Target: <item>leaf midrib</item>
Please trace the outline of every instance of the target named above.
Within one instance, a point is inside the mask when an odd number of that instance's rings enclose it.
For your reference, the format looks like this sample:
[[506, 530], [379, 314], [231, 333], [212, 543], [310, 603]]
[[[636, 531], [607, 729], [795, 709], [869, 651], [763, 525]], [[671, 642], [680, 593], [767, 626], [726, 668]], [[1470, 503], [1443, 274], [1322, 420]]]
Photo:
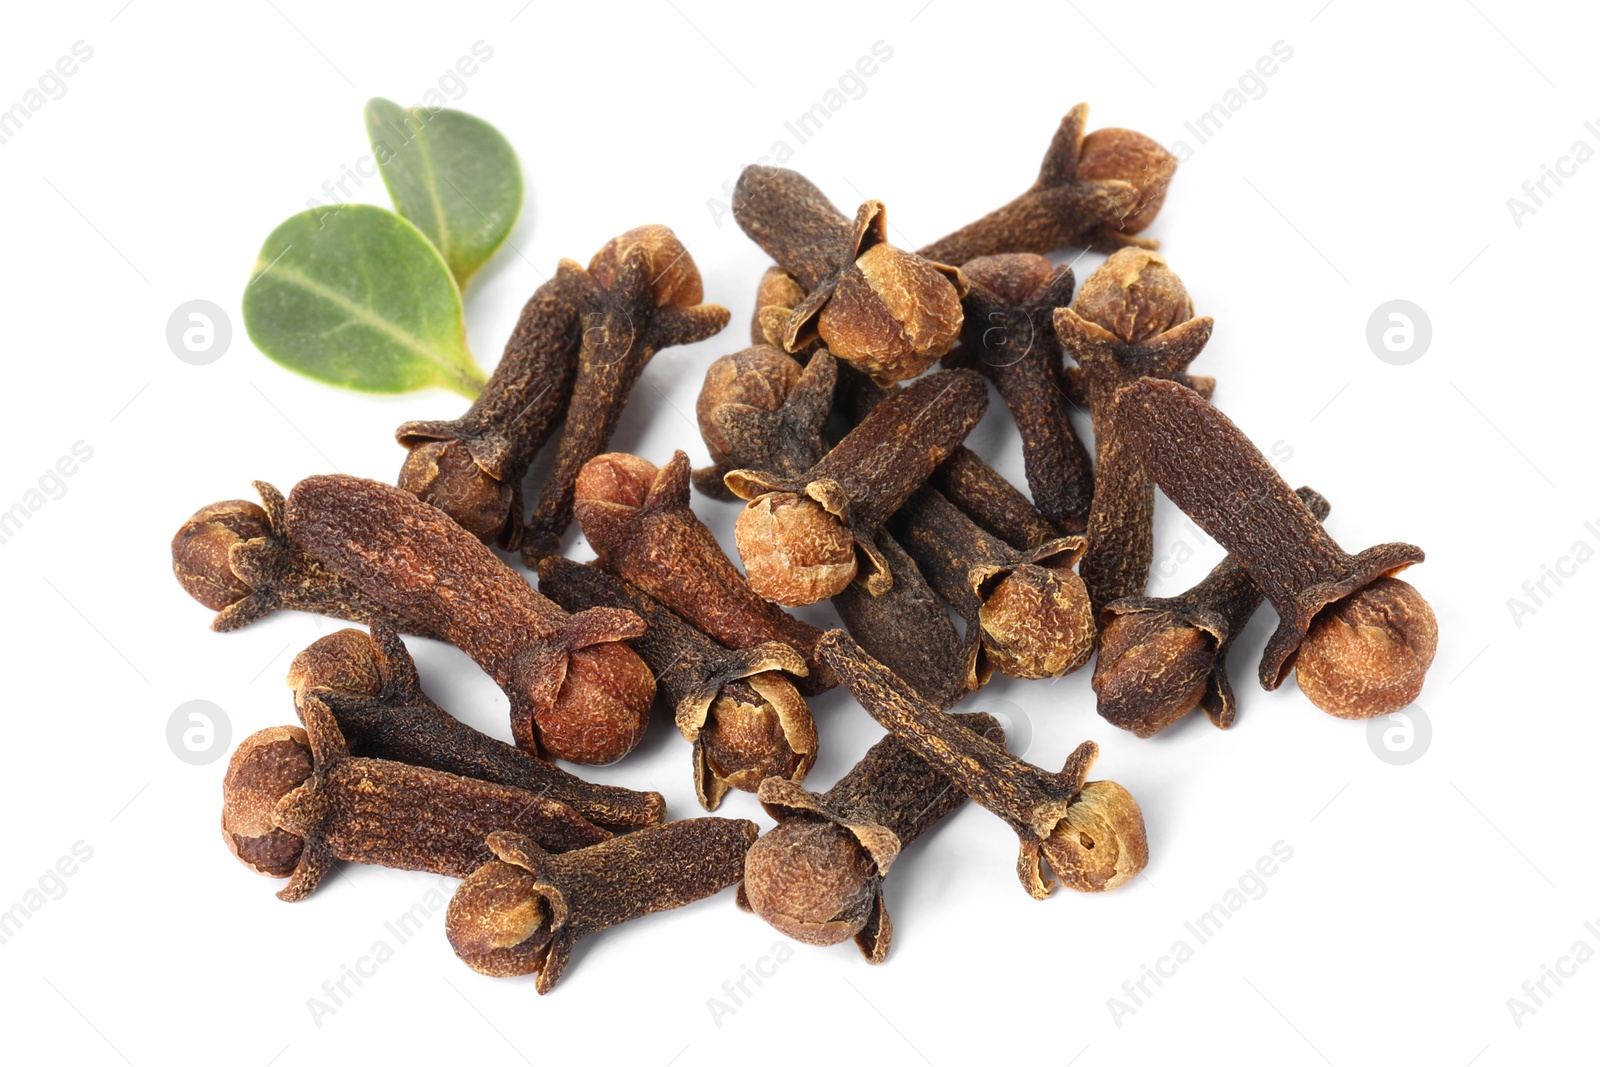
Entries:
[[274, 274], [327, 301], [345, 311], [363, 324], [389, 336], [447, 371], [455, 371], [455, 362], [449, 354], [431, 346], [416, 336], [375, 313], [372, 309], [357, 303], [340, 293], [314, 280], [293, 268], [280, 265], [273, 270]]

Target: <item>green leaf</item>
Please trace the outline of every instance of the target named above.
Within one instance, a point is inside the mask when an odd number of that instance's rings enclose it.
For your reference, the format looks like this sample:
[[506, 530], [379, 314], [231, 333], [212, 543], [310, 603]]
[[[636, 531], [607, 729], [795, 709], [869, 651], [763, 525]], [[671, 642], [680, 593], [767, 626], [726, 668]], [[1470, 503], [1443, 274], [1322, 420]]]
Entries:
[[413, 224], [384, 209], [366, 205], [348, 205], [335, 209], [315, 209], [290, 217], [264, 243], [243, 298], [244, 321], [251, 340], [268, 357], [294, 371], [325, 382], [364, 392], [396, 393], [440, 385], [470, 398], [476, 396], [487, 379], [468, 351], [460, 292], [439, 253]]
[[417, 226], [435, 244], [462, 288], [508, 237], [521, 209], [524, 182], [514, 149], [492, 125], [464, 112], [449, 109], [407, 108], [376, 97], [367, 103], [364, 117], [371, 143], [386, 185], [398, 211]]

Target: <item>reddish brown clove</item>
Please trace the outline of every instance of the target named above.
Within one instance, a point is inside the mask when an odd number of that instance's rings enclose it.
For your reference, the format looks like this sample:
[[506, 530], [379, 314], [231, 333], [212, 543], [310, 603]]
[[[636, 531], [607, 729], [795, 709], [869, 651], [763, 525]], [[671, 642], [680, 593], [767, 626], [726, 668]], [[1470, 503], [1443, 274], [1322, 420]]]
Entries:
[[630, 610], [646, 621], [646, 631], [631, 644], [656, 675], [658, 691], [673, 710], [678, 731], [693, 744], [694, 777], [698, 796], [706, 810], [715, 810], [730, 787], [754, 792], [763, 779], [774, 776], [801, 783], [817, 757], [817, 734], [811, 711], [784, 673], [805, 676], [805, 660], [789, 645], [774, 641], [741, 650], [727, 649], [695, 629], [644, 592], [592, 566], [553, 556], [540, 564], [540, 591], [571, 612], [606, 606]]
[[678, 450], [669, 464], [659, 469], [642, 458], [620, 453], [605, 454], [587, 464], [576, 485], [576, 517], [597, 558], [596, 565], [636, 586], [724, 645], [742, 649], [775, 640], [790, 645], [804, 656], [809, 674], [797, 684], [802, 692], [812, 696], [834, 685], [832, 674], [815, 655], [815, 646], [822, 632], [756, 595], [719, 547], [713, 534], [689, 507], [689, 465], [687, 455]]
[[573, 516], [573, 485], [585, 462], [606, 450], [632, 390], [646, 364], [659, 349], [693, 343], [718, 333], [728, 322], [729, 312], [721, 306], [701, 303], [703, 292], [699, 271], [683, 246], [668, 227], [653, 225], [633, 229], [607, 243], [592, 259], [587, 274], [569, 262], [566, 267], [587, 284], [579, 303], [583, 340], [569, 408], [553, 466], [525, 532], [521, 553], [527, 566], [535, 566], [544, 557], [555, 553]]
[[874, 541], [877, 530], [956, 448], [981, 417], [988, 401], [983, 379], [969, 371], [943, 371], [927, 376], [882, 401], [826, 455], [797, 477], [749, 468], [728, 473], [727, 486], [749, 503], [738, 519], [734, 536], [752, 588], [765, 598], [789, 605], [809, 604], [839, 593], [858, 573], [869, 594], [887, 591], [893, 578]]
[[269, 482], [253, 482], [263, 506], [241, 500], [223, 501], [198, 510], [180, 529], [171, 542], [173, 570], [181, 586], [193, 598], [217, 613], [210, 626], [216, 632], [237, 630], [279, 609], [306, 611], [359, 622], [387, 624], [420, 636], [437, 637], [437, 632], [421, 622], [407, 619], [329, 570], [288, 536], [284, 521], [284, 497]]
[[742, 467], [777, 469], [787, 463], [803, 470], [826, 450], [822, 429], [832, 404], [836, 375], [834, 359], [811, 358], [805, 368], [775, 346], [760, 344], [715, 360], [709, 368], [695, 407], [700, 431], [714, 461], [712, 466], [692, 472], [695, 488], [718, 499], [737, 499], [723, 482], [727, 472]]
[[1412, 586], [1391, 576], [1425, 558], [1421, 549], [1405, 543], [1384, 543], [1353, 555], [1345, 553], [1255, 446], [1226, 416], [1180, 385], [1146, 377], [1125, 391], [1122, 427], [1131, 446], [1161, 489], [1193, 520], [1234, 555], [1276, 608], [1281, 619], [1262, 656], [1259, 675], [1264, 688], [1275, 689], [1293, 668], [1304, 692], [1321, 709], [1340, 718], [1368, 718], [1397, 711], [1417, 699], [1437, 647], [1437, 622], [1430, 606]]
[[[1236, 557], [1229, 555], [1197, 585], [1175, 597], [1131, 597], [1113, 601], [1102, 610], [1103, 630], [1093, 678], [1099, 715], [1141, 737], [1150, 737], [1201, 706], [1216, 727], [1227, 729], [1236, 717], [1236, 702], [1227, 671], [1227, 659], [1232, 643], [1263, 601], [1264, 594]], [[1320, 523], [1330, 510], [1326, 499], [1308, 487], [1296, 491]]]
[[1074, 282], [1070, 266], [1055, 267], [1034, 253], [974, 258], [963, 268], [971, 286], [963, 302], [965, 321], [961, 346], [944, 360], [947, 366], [971, 366], [993, 381], [1015, 419], [1022, 440], [1025, 471], [1035, 506], [1053, 526], [1067, 534], [1084, 532], [1093, 494], [1093, 473], [1088, 453], [1069, 420], [1069, 403], [1058, 387], [1060, 348], [1053, 331], [1053, 310], [1070, 304]]
[[[921, 374], [956, 342], [962, 319], [960, 300], [966, 289], [959, 271], [889, 245], [884, 204], [873, 199], [861, 205], [852, 221], [839, 212], [814, 184], [795, 171], [751, 165], [742, 172], [735, 189], [735, 216], [742, 230], [806, 291], [800, 302], [769, 313], [763, 304], [757, 315], [763, 331], [790, 353], [800, 352], [819, 336], [836, 357], [850, 361], [880, 381], [901, 381]], [[793, 294], [776, 281], [762, 293], [786, 302]]]
[[892, 522], [892, 528], [933, 587], [967, 620], [966, 659], [970, 689], [981, 686], [995, 668], [1008, 676], [1034, 679], [1060, 676], [1084, 665], [1093, 653], [1095, 628], [1084, 583], [1071, 569], [1085, 550], [1083, 537], [1062, 537], [1028, 551], [1016, 550], [982, 529], [934, 489], [926, 485], [914, 493]]
[[1119, 411], [1124, 389], [1143, 376], [1174, 378], [1184, 374], [1211, 335], [1212, 319], [1196, 318], [1183, 283], [1159, 255], [1132, 247], [1113, 254], [1086, 282], [1073, 308], [1054, 311], [1054, 327], [1066, 351], [1080, 365], [1089, 387], [1089, 406], [1096, 440], [1095, 489], [1087, 529], [1088, 549], [1080, 569], [1096, 613], [1112, 600], [1144, 593], [1153, 556], [1154, 489], [1119, 428]]
[[317, 696], [307, 695], [299, 707], [307, 728], [274, 727], [249, 736], [233, 753], [224, 782], [223, 836], [234, 856], [259, 873], [291, 880], [277, 895], [282, 901], [298, 901], [314, 890], [337, 859], [465, 877], [491, 858], [483, 838], [497, 830], [522, 830], [556, 851], [580, 848], [612, 837], [564, 803], [527, 790], [384, 760], [351, 757], [331, 711]]
[[486, 844], [497, 858], [469, 875], [452, 898], [446, 914], [446, 933], [457, 955], [477, 972], [496, 977], [536, 974], [535, 989], [545, 994], [561, 979], [578, 939], [645, 914], [680, 907], [712, 895], [741, 880], [745, 853], [756, 837], [756, 825], [748, 820], [699, 818], [648, 828], [574, 852], [552, 856], [524, 833], [491, 833]]
[[900, 678], [866, 655], [842, 630], [831, 630], [820, 643], [823, 656], [869, 714], [932, 768], [948, 776], [957, 788], [1009, 824], [1018, 834], [1020, 846], [1017, 873], [1026, 892], [1041, 900], [1053, 890], [1043, 864], [1068, 888], [1086, 892], [1109, 891], [1126, 883], [1143, 870], [1149, 859], [1143, 818], [1136, 800], [1122, 787], [1111, 781], [1085, 782], [1086, 774], [1098, 756], [1098, 746], [1087, 740], [1070, 755], [1062, 771], [1054, 775], [1014, 756], [1002, 745], [963, 728], [954, 717], [919, 700]]
[[1135, 236], [1155, 220], [1177, 167], [1177, 158], [1147, 136], [1121, 128], [1104, 128], [1084, 136], [1089, 105], [1078, 104], [1063, 118], [1040, 167], [1039, 176], [1029, 190], [995, 211], [922, 249], [922, 256], [960, 266], [980, 256], [1010, 253], [1046, 254], [1070, 244], [1108, 252], [1130, 245], [1155, 248], [1155, 241]]
[[409, 450], [396, 484], [450, 515], [481, 540], [511, 549], [521, 544], [524, 509], [521, 485], [537, 452], [551, 436], [569, 402], [581, 341], [579, 304], [590, 285], [574, 262], [563, 260], [553, 278], [539, 287], [523, 307], [519, 320], [490, 379], [468, 411], [455, 420], [406, 422], [395, 431], [398, 442]]
[[[769, 815], [780, 821], [748, 851], [738, 902], [783, 933], [806, 944], [829, 946], [853, 938], [868, 963], [882, 963], [889, 952], [892, 929], [883, 894], [883, 883], [894, 860], [921, 835], [967, 800], [949, 781], [891, 735], [881, 739], [834, 787], [819, 795], [777, 777], [762, 783], [758, 796]], [[1004, 734], [994, 717], [980, 713], [953, 716], [963, 727], [1003, 745]]]
[[348, 628], [319, 639], [296, 656], [287, 677], [299, 707], [309, 695], [320, 699], [333, 714], [354, 755], [394, 761], [519, 788], [568, 804], [586, 818], [604, 826], [629, 827], [660, 823], [666, 815], [662, 794], [589, 783], [502, 741], [482, 733], [455, 719], [422, 691], [414, 661], [394, 629], [374, 623], [371, 634]]
[[643, 622], [629, 612], [598, 608], [572, 617], [532, 589], [525, 580], [445, 514], [403, 490], [343, 474], [306, 478], [291, 493], [287, 511], [289, 533], [344, 578], [392, 609], [420, 619], [480, 664], [510, 698], [513, 735], [521, 748], [583, 763], [610, 763], [630, 751], [643, 734], [655, 689], [651, 672], [623, 641], [642, 632]]

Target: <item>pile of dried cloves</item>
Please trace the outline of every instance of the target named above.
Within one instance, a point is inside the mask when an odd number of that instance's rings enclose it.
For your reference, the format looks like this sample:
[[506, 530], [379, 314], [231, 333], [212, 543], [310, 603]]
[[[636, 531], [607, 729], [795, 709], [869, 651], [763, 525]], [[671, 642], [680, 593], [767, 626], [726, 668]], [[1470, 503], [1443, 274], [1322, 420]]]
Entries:
[[[461, 877], [445, 927], [457, 955], [485, 975], [536, 975], [541, 994], [560, 978], [577, 938], [636, 916], [687, 904], [738, 883], [738, 901], [793, 939], [824, 946], [852, 938], [872, 963], [891, 947], [883, 883], [899, 851], [970, 797], [1018, 835], [1018, 877], [1028, 893], [1113, 890], [1139, 874], [1149, 858], [1140, 806], [1117, 782], [1086, 780], [1098, 748], [1085, 741], [1052, 773], [1010, 754], [995, 719], [949, 710], [993, 675], [1052, 679], [1096, 661], [1092, 684], [1105, 720], [1147, 738], [1199, 707], [1222, 729], [1237, 716], [1225, 663], [1233, 641], [1265, 599], [1281, 620], [1260, 661], [1262, 687], [1275, 689], [1292, 668], [1311, 702], [1336, 717], [1364, 718], [1395, 711], [1416, 698], [1437, 645], [1431, 608], [1396, 572], [1424, 558], [1411, 544], [1384, 544], [1348, 555], [1323, 528], [1328, 502], [1284, 483], [1250, 440], [1210, 402], [1216, 382], [1189, 373], [1213, 327], [1143, 231], [1160, 209], [1177, 160], [1144, 135], [1114, 128], [1085, 134], [1086, 106], [1062, 120], [1033, 185], [1012, 202], [916, 253], [890, 244], [883, 203], [869, 200], [848, 217], [797, 172], [753, 165], [738, 180], [733, 211], [743, 231], [777, 262], [759, 282], [751, 345], [709, 364], [696, 412], [712, 465], [692, 471], [686, 452], [648, 458], [606, 451], [633, 386], [656, 351], [709, 338], [729, 323], [728, 310], [705, 302], [696, 264], [667, 227], [641, 226], [607, 242], [585, 268], [567, 259], [527, 303], [487, 388], [458, 420], [403, 424], [398, 485], [333, 474], [200, 509], [171, 546], [178, 581], [230, 631], [283, 607], [359, 621], [301, 651], [288, 676], [301, 725], [266, 728], [241, 742], [224, 777], [223, 837], [241, 863], [287, 882], [282, 900], [306, 897], [339, 859]], [[777, 825], [761, 837], [747, 819], [666, 820], [661, 795], [589, 783], [550, 763], [610, 764], [633, 749], [659, 696], [687, 742], [699, 802], [713, 811], [731, 788], [755, 793]], [[448, 641], [474, 659], [509, 697], [511, 744], [469, 728], [426, 696], [400, 633]], [[1157, 487], [1231, 553], [1199, 584], [1177, 597], [1146, 597]], [[806, 698], [841, 683], [888, 733], [823, 794], [802, 787], [821, 742]], [[1027, 494], [962, 444], [984, 415], [992, 382], [1021, 430]], [[745, 503], [736, 523], [737, 567], [693, 509], [690, 492]], [[1074, 273], [1043, 256], [1073, 246], [1111, 253], [1074, 296]], [[554, 460], [530, 514], [522, 495], [533, 458], [554, 437]], [[844, 627], [822, 632], [784, 609], [831, 600]], [[598, 557], [584, 564], [556, 554], [574, 519]], [[1094, 457], [1072, 419], [1087, 408]], [[537, 590], [495, 548], [537, 571]]]

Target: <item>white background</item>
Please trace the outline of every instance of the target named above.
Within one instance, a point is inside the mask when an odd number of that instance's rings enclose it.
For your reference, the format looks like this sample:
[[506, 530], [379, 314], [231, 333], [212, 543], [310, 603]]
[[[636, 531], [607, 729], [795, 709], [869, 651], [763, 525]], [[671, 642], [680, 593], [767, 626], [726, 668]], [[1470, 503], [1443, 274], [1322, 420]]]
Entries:
[[[280, 0], [221, 5], [110, 1], [13, 9], [0, 44], [0, 107], [8, 107], [80, 39], [94, 55], [0, 152], [7, 332], [3, 510], [81, 440], [94, 455], [0, 552], [8, 686], [0, 910], [20, 901], [77, 841], [93, 852], [0, 950], [7, 1058], [95, 1063], [673, 1062], [1162, 1063], [1178, 1055], [1249, 1064], [1590, 1062], [1600, 963], [1588, 962], [1518, 1025], [1506, 1003], [1581, 940], [1600, 951], [1600, 870], [1591, 841], [1597, 708], [1590, 689], [1599, 562], [1584, 563], [1518, 622], [1506, 603], [1581, 541], [1600, 549], [1594, 472], [1593, 240], [1600, 163], [1585, 164], [1518, 226], [1506, 202], [1581, 139], [1600, 149], [1591, 13], [1577, 5], [1333, 0], [1232, 6], [1081, 3], [1010, 9], [945, 1], [774, 7], [673, 0], [604, 13], [550, 3], [332, 5]], [[1192, 148], [1153, 231], [1216, 331], [1194, 370], [1218, 377], [1217, 404], [1334, 505], [1329, 529], [1350, 550], [1394, 539], [1424, 545], [1429, 560], [1408, 574], [1436, 607], [1442, 642], [1422, 699], [1432, 743], [1404, 767], [1377, 758], [1365, 726], [1324, 716], [1289, 683], [1273, 694], [1255, 686], [1255, 661], [1274, 620], [1264, 608], [1232, 657], [1242, 712], [1227, 734], [1198, 717], [1141, 741], [1096, 717], [1087, 669], [1056, 684], [1000, 681], [965, 706], [1008, 700], [1030, 759], [1052, 767], [1085, 737], [1142, 804], [1152, 849], [1147, 875], [1114, 894], [1030, 900], [1015, 882], [1015, 839], [992, 815], [968, 806], [907, 852], [887, 883], [896, 934], [890, 961], [873, 969], [853, 949], [791, 946], [724, 895], [586, 942], [555, 992], [475, 975], [451, 955], [441, 921], [400, 945], [384, 926], [449, 879], [355, 867], [293, 907], [226, 853], [217, 830], [223, 761], [191, 767], [168, 750], [166, 721], [182, 702], [206, 698], [225, 709], [234, 738], [295, 718], [282, 680], [292, 654], [337, 624], [286, 614], [223, 637], [170, 577], [167, 540], [197, 506], [332, 469], [391, 480], [403, 458], [391, 431], [403, 419], [453, 417], [465, 402], [444, 392], [371, 399], [298, 378], [254, 352], [238, 318], [239, 298], [264, 236], [367, 151], [360, 110], [370, 95], [412, 104], [480, 40], [494, 50], [455, 103], [504, 130], [523, 160], [530, 201], [512, 241], [467, 291], [471, 347], [491, 367], [522, 303], [562, 255], [585, 261], [610, 236], [647, 221], [673, 226], [735, 322], [721, 337], [656, 356], [613, 444], [662, 462], [676, 446], [707, 458], [689, 417], [706, 363], [741, 346], [764, 256], [707, 203], [777, 139], [846, 212], [868, 195], [888, 202], [896, 243], [917, 248], [1024, 189], [1062, 113], [1088, 99], [1094, 125], [1126, 125]], [[426, 689], [469, 723], [508, 737], [504, 698], [468, 659], [444, 645], [412, 640]], [[638, 752], [594, 778], [663, 790], [676, 817], [696, 815], [686, 746], [662, 716]], [[881, 733], [846, 694], [815, 700], [823, 750], [809, 784], [824, 789]], [[180, 363], [164, 341], [172, 309], [202, 297], [232, 317], [232, 348], [209, 367]], [[1220, 553], [1163, 501], [1157, 516], [1158, 593], [1192, 585]], [[1434, 339], [1412, 365], [1382, 363], [1364, 339], [1369, 314], [1395, 297], [1426, 309]], [[894, 55], [804, 146], [784, 130], [880, 40]], [[1280, 40], [1294, 53], [1206, 144], [1184, 130]], [[1293, 855], [1205, 945], [1185, 930], [1280, 841]], [[319, 1027], [307, 1002], [383, 939], [395, 954]], [[1107, 1004], [1182, 937], [1195, 955], [1120, 1020]], [[1020, 482], [1016, 432], [998, 399], [969, 443]], [[782, 944], [793, 950], [733, 1013], [714, 1018], [708, 1001]], [[694, 501], [727, 544], [736, 508]], [[768, 821], [748, 794], [732, 794], [721, 813]], [[388, 204], [375, 179], [353, 199]]]

